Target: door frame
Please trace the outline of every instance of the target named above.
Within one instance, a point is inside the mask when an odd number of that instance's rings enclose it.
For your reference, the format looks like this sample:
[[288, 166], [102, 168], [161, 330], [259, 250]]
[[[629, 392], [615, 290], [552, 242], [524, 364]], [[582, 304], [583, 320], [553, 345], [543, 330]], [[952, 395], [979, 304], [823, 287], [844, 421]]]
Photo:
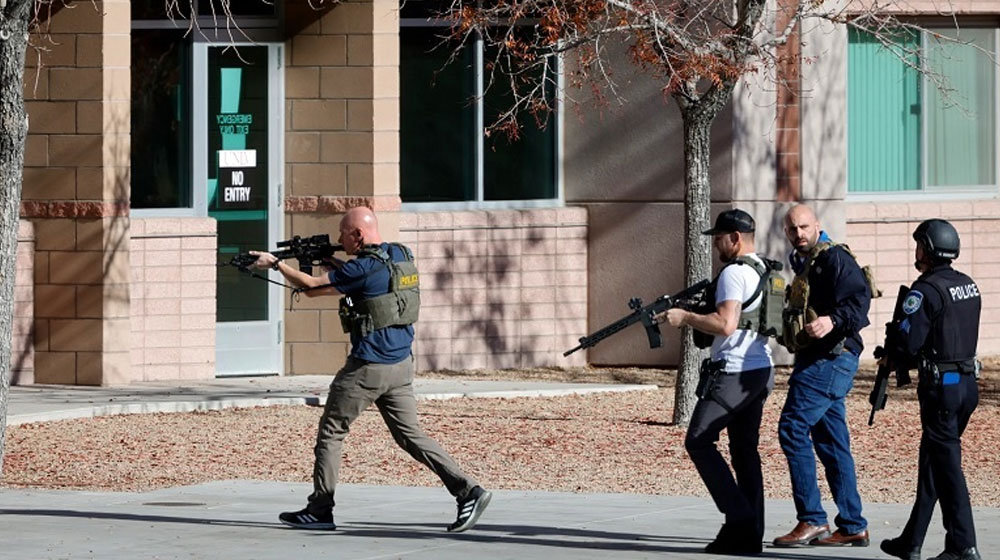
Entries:
[[[283, 44], [271, 42], [195, 42], [192, 47], [192, 98], [192, 171], [194, 179], [193, 202], [200, 215], [208, 216], [208, 134], [209, 126], [208, 103], [208, 49], [231, 47], [268, 47], [268, 221], [267, 230], [268, 246], [260, 249], [271, 250], [282, 237], [284, 228], [283, 183], [285, 162], [284, 151], [284, 107]], [[284, 314], [283, 305], [285, 288], [268, 283], [267, 321], [216, 322], [216, 377], [250, 375], [285, 374], [285, 362], [283, 332]], [[271, 280], [284, 281], [279, 272], [267, 271]], [[264, 281], [248, 277], [248, 281]]]

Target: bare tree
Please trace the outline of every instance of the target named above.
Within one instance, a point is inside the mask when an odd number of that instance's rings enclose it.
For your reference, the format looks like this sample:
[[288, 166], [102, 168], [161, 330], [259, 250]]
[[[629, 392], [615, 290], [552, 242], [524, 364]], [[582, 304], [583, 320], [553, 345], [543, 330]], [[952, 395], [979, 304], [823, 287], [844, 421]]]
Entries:
[[[685, 279], [689, 285], [712, 274], [709, 240], [699, 233], [710, 226], [710, 128], [715, 117], [730, 100], [738, 81], [756, 75], [780, 79], [781, 47], [793, 38], [799, 25], [810, 20], [846, 25], [868, 32], [905, 63], [919, 67], [919, 47], [902, 47], [898, 35], [919, 32], [921, 27], [893, 17], [901, 2], [822, 0], [783, 2], [754, 0], [453, 0], [441, 16], [451, 24], [451, 39], [462, 45], [479, 37], [493, 54], [486, 63], [487, 87], [501, 87], [510, 93], [511, 104], [485, 132], [504, 132], [515, 138], [527, 115], [541, 123], [555, 107], [555, 97], [547, 93], [560, 86], [553, 63], [556, 56], [566, 60], [563, 97], [570, 100], [574, 90], [590, 91], [599, 103], [622, 100], [613, 78], [616, 61], [610, 54], [626, 47], [631, 62], [661, 83], [664, 95], [673, 99], [682, 116], [685, 171]], [[701, 354], [694, 346], [690, 332], [685, 332], [676, 387], [675, 424], [687, 424], [696, 402], [694, 391]]]
[[7, 400], [10, 383], [14, 305], [14, 279], [16, 275], [17, 235], [20, 210], [24, 148], [28, 127], [28, 121], [23, 98], [23, 78], [29, 31], [36, 7], [33, 0], [0, 0], [0, 276], [3, 280], [0, 295], [0, 469], [2, 469], [5, 440]]

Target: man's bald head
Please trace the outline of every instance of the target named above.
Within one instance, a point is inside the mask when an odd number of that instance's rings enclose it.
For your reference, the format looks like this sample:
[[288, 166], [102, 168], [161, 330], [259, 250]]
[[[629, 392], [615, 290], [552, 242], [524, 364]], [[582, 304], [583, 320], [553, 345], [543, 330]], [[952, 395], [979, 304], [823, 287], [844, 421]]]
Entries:
[[808, 206], [804, 204], [796, 204], [787, 211], [785, 218], [785, 224], [806, 222], [813, 223], [818, 223], [818, 220], [813, 210]]
[[369, 207], [360, 206], [349, 209], [342, 218], [342, 224], [346, 224], [350, 229], [360, 229], [365, 232], [377, 232], [378, 228], [377, 219], [373, 211]]
[[377, 219], [374, 212], [368, 207], [360, 206], [352, 208], [345, 213], [340, 222], [340, 241], [348, 254], [355, 254], [362, 246], [383, 243], [379, 232]]
[[784, 222], [784, 229], [786, 236], [797, 252], [804, 254], [810, 252], [819, 240], [820, 228], [818, 220], [813, 210], [805, 204], [797, 204], [787, 211]]

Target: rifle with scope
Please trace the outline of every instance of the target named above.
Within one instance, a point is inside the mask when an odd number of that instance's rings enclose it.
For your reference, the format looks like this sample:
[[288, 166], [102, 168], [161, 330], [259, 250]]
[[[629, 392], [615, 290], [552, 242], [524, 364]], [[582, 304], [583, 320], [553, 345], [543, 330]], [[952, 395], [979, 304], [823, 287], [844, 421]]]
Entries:
[[662, 343], [659, 326], [654, 319], [655, 315], [672, 308], [679, 307], [690, 310], [698, 309], [704, 302], [705, 290], [710, 284], [709, 280], [703, 280], [674, 295], [664, 295], [659, 297], [651, 304], [643, 306], [641, 298], [630, 298], [629, 307], [634, 311], [621, 319], [587, 336], [579, 338], [579, 345], [563, 353], [566, 357], [578, 350], [592, 347], [601, 341], [635, 323], [641, 322], [645, 328], [649, 342], [650, 348], [659, 348]]
[[[280, 260], [297, 259], [299, 270], [307, 274], [312, 274], [313, 267], [325, 265], [330, 266], [336, 252], [343, 252], [343, 246], [338, 244], [330, 244], [329, 234], [320, 234], [307, 237], [295, 236], [277, 243], [278, 250], [270, 253]], [[250, 267], [256, 262], [258, 257], [249, 253], [238, 253], [228, 262], [219, 266], [231, 265], [245, 272], [250, 272]]]

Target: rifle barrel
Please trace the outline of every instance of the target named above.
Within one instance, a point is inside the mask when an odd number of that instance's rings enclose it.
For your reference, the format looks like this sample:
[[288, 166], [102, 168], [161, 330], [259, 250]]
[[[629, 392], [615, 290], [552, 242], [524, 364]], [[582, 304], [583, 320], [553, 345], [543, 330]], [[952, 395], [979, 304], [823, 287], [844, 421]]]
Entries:
[[[658, 343], [654, 344], [654, 338], [658, 340], [659, 336], [658, 327], [649, 320], [653, 315], [664, 310], [677, 306], [680, 302], [702, 291], [709, 284], [709, 280], [703, 280], [674, 295], [663, 295], [648, 305], [639, 307], [637, 303], [631, 313], [593, 333], [579, 339], [579, 345], [563, 353], [564, 357], [580, 349], [592, 347], [601, 341], [637, 322], [643, 322], [650, 337], [650, 348], [658, 347]], [[654, 334], [649, 334], [650, 329], [654, 330]]]

